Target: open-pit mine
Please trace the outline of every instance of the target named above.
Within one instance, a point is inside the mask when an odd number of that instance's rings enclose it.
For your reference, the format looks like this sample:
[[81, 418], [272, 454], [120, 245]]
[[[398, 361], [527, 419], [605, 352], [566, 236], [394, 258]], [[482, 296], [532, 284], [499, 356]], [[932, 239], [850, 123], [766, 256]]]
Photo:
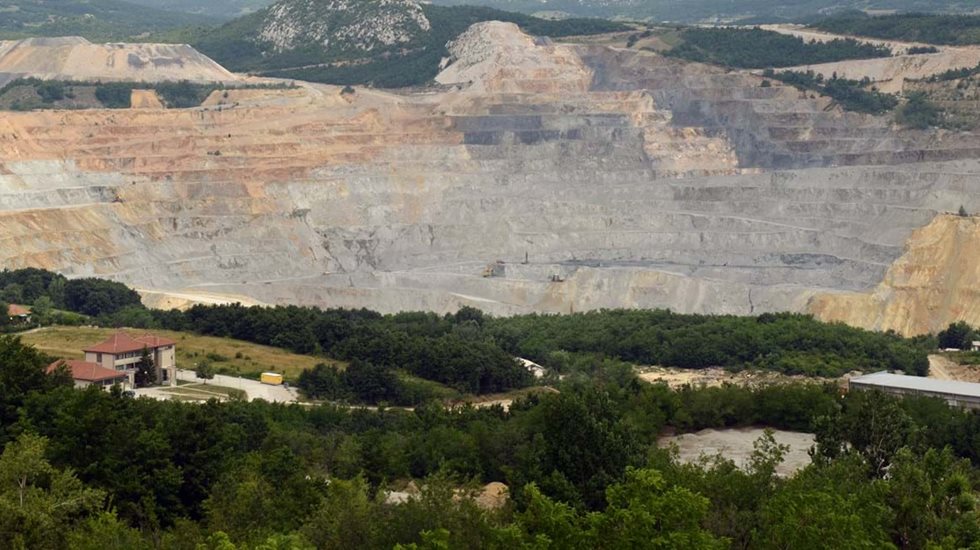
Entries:
[[[683, 312], [745, 314], [787, 310], [910, 334], [935, 330], [958, 318], [980, 325], [980, 221], [951, 213], [980, 211], [980, 135], [937, 130], [914, 131], [895, 128], [890, 118], [842, 112], [828, 100], [778, 84], [765, 87], [761, 76], [666, 58], [657, 53], [534, 39], [505, 23], [480, 23], [457, 40], [434, 89], [399, 93], [298, 83], [296, 88], [218, 90], [198, 109], [165, 109], [152, 99], [139, 98], [139, 109], [0, 112], [0, 266], [43, 267], [74, 276], [98, 275], [128, 283], [167, 305], [220, 299], [395, 311], [420, 309], [446, 312], [468, 304], [495, 314], [580, 311], [597, 308], [668, 308]], [[191, 49], [94, 45], [64, 40], [0, 44], [0, 74], [136, 80], [170, 79], [242, 81]], [[72, 47], [101, 51], [94, 67], [93, 55], [72, 58]]]

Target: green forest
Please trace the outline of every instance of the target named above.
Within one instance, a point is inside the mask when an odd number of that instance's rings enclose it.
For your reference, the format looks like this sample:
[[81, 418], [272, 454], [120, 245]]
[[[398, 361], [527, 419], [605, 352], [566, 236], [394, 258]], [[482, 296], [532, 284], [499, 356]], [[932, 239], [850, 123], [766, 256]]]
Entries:
[[891, 49], [861, 43], [851, 39], [840, 39], [827, 42], [807, 42], [800, 38], [758, 28], [688, 27], [681, 33], [682, 43], [668, 51], [667, 55], [698, 62], [711, 63], [733, 68], [752, 69], [775, 68], [840, 61], [844, 60], [888, 57], [892, 55]]
[[[819, 322], [798, 314], [767, 314], [754, 317], [681, 315], [665, 311], [619, 311], [493, 318], [471, 308], [449, 315], [285, 307], [197, 306], [185, 312], [146, 310], [126, 285], [98, 279], [70, 279], [41, 269], [0, 271], [0, 300], [66, 314], [101, 325], [163, 327], [243, 339], [349, 361], [346, 371], [321, 365], [301, 375], [303, 390], [338, 403], [272, 404], [261, 400], [193, 403], [130, 397], [118, 390], [75, 389], [66, 369], [46, 370], [52, 360], [8, 334], [0, 338], [0, 547], [16, 549], [120, 549], [233, 550], [519, 548], [980, 548], [977, 492], [980, 480], [980, 415], [925, 398], [893, 399], [877, 393], [842, 393], [837, 383], [809, 379], [765, 385], [671, 388], [638, 380], [633, 364], [772, 369], [792, 373], [834, 375], [856, 369], [925, 373], [928, 349], [970, 341], [977, 330], [958, 322], [935, 336], [912, 339]], [[742, 468], [720, 456], [688, 464], [656, 441], [660, 435], [749, 426], [814, 433], [812, 464], [789, 478], [775, 473], [787, 450], [766, 432]], [[535, 383], [513, 356], [529, 357], [550, 368], [549, 390], [516, 399], [508, 408], [451, 404], [423, 398], [411, 409], [389, 409], [383, 404], [400, 400], [398, 370], [472, 393], [493, 392]], [[479, 499], [484, 483], [506, 484], [509, 499], [489, 504]], [[382, 403], [377, 409], [345, 405], [353, 401]]]
[[821, 20], [811, 25], [815, 28], [834, 33], [873, 37], [892, 40], [919, 42], [944, 45], [961, 45], [980, 44], [980, 15], [950, 15], [917, 13], [876, 16], [870, 16], [862, 12], [853, 12], [849, 12]]
[[157, 8], [141, 6], [118, 0], [48, 0], [40, 1], [18, 0], [0, 0], [0, 39], [16, 39], [38, 36], [82, 36], [92, 41], [129, 40], [141, 34], [164, 31], [190, 25], [213, 24], [218, 20], [202, 16], [166, 11], [167, 5]]
[[[15, 549], [170, 549], [174, 550], [404, 548], [814, 548], [976, 548], [980, 542], [977, 508], [980, 415], [953, 409], [931, 398], [895, 400], [876, 393], [840, 394], [836, 386], [804, 383], [748, 388], [732, 386], [678, 389], [639, 382], [631, 371], [606, 364], [587, 377], [558, 382], [557, 393], [532, 396], [505, 409], [422, 405], [413, 411], [271, 404], [262, 401], [195, 404], [126, 397], [118, 391], [74, 390], [64, 371], [46, 372], [47, 359], [8, 335], [0, 343], [0, 546]], [[655, 441], [659, 433], [756, 425], [816, 433], [812, 464], [788, 479], [774, 473], [786, 450], [769, 435], [761, 437], [748, 464], [741, 469], [721, 456], [686, 465]], [[505, 483], [511, 497], [501, 506], [481, 506], [474, 497], [487, 482]], [[391, 499], [388, 492], [411, 481], [421, 489], [414, 497]]]
[[302, 389], [312, 398], [403, 405], [420, 404], [434, 395], [400, 380], [396, 373], [406, 373], [469, 394], [488, 394], [527, 387], [535, 382], [528, 370], [514, 359], [520, 357], [534, 361], [559, 376], [590, 374], [602, 365], [656, 365], [692, 369], [723, 367], [735, 370], [752, 369], [834, 378], [852, 371], [894, 370], [923, 376], [928, 370], [927, 352], [937, 346], [934, 338], [906, 339], [890, 333], [871, 332], [839, 324], [827, 324], [801, 314], [765, 314], [753, 317], [689, 315], [662, 310], [608, 310], [570, 315], [530, 315], [495, 318], [468, 307], [448, 316], [414, 311], [385, 316], [371, 311], [289, 306], [267, 307], [233, 305], [195, 306], [185, 311], [150, 310], [141, 305], [138, 294], [119, 283], [94, 279], [68, 279], [46, 271], [31, 269], [0, 272], [0, 300], [21, 304], [47, 303], [46, 311], [62, 309], [91, 319], [100, 326], [160, 328], [242, 340], [351, 363], [347, 373], [326, 366], [306, 372], [298, 381]]

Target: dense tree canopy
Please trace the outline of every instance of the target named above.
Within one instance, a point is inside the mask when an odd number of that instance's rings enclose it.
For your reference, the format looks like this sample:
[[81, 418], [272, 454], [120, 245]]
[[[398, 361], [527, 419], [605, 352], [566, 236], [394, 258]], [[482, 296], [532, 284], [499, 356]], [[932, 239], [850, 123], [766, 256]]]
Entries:
[[824, 63], [852, 59], [862, 59], [891, 56], [892, 52], [887, 48], [876, 46], [850, 39], [839, 39], [827, 42], [807, 42], [800, 38], [759, 28], [703, 27], [689, 27], [681, 33], [682, 43], [669, 51], [668, 55], [698, 62], [719, 64], [727, 67], [764, 69]]
[[877, 16], [871, 16], [859, 11], [850, 11], [845, 13], [819, 21], [813, 24], [815, 28], [839, 34], [866, 36], [885, 39], [948, 45], [980, 44], [980, 16], [925, 14], [912, 13]]
[[[394, 547], [447, 548], [635, 547], [655, 543], [665, 548], [872, 547], [969, 547], [979, 542], [976, 493], [980, 458], [980, 414], [948, 408], [942, 401], [858, 393], [842, 396], [834, 385], [805, 384], [671, 389], [643, 383], [612, 365], [603, 366], [589, 379], [570, 378], [554, 392], [517, 401], [509, 408], [448, 408], [436, 402], [417, 407], [414, 411], [272, 404], [261, 401], [195, 404], [127, 398], [118, 391], [75, 390], [61, 373], [46, 374], [46, 359], [8, 336], [0, 339], [0, 395], [5, 413], [0, 424], [0, 546], [15, 548], [390, 548]], [[783, 449], [764, 437], [745, 469], [721, 458], [702, 464], [683, 464], [654, 443], [662, 431], [759, 425], [816, 431], [815, 464], [788, 480], [773, 474]], [[512, 504], [486, 511], [465, 495], [490, 480], [509, 485]], [[417, 479], [422, 492], [401, 504], [386, 498], [392, 482]], [[466, 311], [460, 318], [485, 324], [489, 321]]]

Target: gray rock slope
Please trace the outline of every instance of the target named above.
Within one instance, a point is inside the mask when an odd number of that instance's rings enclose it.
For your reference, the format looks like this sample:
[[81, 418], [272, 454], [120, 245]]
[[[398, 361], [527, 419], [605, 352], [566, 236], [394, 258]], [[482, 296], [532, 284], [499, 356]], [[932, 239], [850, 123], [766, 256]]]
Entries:
[[[575, 56], [571, 76], [503, 66], [479, 92], [465, 90], [398, 96], [362, 90], [350, 97], [331, 87], [309, 87], [300, 92], [257, 91], [227, 100], [230, 104], [180, 112], [18, 114], [0, 122], [0, 261], [5, 266], [40, 265], [75, 275], [100, 274], [148, 289], [245, 295], [264, 301], [396, 310], [421, 309], [448, 311], [469, 304], [501, 315], [533, 311], [563, 312], [606, 307], [666, 307], [689, 312], [736, 313], [805, 309], [814, 293], [866, 290], [878, 283], [911, 232], [945, 210], [980, 209], [979, 139], [971, 134], [898, 131], [885, 119], [843, 113], [823, 100], [784, 87], [760, 88], [761, 79], [635, 52], [544, 44], [562, 56]], [[575, 91], [576, 73], [584, 84]]]

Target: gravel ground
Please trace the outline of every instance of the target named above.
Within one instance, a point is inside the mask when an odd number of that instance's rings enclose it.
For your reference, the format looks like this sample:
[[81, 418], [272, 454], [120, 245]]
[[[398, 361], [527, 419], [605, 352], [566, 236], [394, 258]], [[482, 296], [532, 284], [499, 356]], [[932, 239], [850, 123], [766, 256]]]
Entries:
[[[747, 465], [753, 450], [753, 443], [763, 435], [764, 428], [746, 428], [722, 430], [706, 429], [698, 432], [660, 438], [658, 445], [663, 448], [674, 443], [678, 448], [680, 461], [693, 462], [703, 455], [712, 456], [720, 453], [724, 458], [734, 461], [737, 466], [743, 468]], [[781, 476], [790, 476], [810, 463], [808, 450], [814, 443], [814, 434], [774, 430], [775, 439], [778, 443], [790, 446], [790, 450], [781, 464], [777, 468], [777, 474]]]

